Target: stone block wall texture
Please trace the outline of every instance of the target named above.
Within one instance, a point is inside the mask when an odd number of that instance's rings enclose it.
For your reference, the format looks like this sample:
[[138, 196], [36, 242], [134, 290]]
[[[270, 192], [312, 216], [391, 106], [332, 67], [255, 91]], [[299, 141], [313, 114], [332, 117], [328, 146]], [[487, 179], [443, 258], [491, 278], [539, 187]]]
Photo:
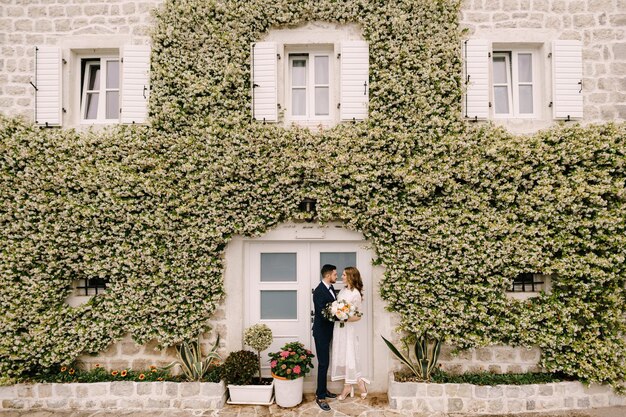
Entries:
[[[557, 31], [559, 39], [574, 39], [583, 41], [584, 75], [583, 85], [585, 122], [598, 122], [618, 119], [626, 121], [626, 3], [622, 0], [464, 0], [460, 17], [462, 27], [468, 29], [469, 35], [485, 29], [549, 29]], [[126, 35], [137, 43], [146, 43], [153, 22], [151, 11], [161, 4], [163, 0], [4, 0], [0, 12], [0, 112], [33, 121], [34, 90], [30, 85], [34, 72], [34, 47], [41, 45], [56, 45], [64, 38], [85, 35]]]
[[614, 120], [626, 121], [626, 3], [622, 0], [464, 0], [461, 15], [461, 26], [468, 30], [469, 37], [484, 30], [507, 29], [525, 29], [532, 31], [543, 29], [556, 31], [560, 40], [580, 40], [583, 44], [583, 72], [584, 122], [600, 122]]
[[49, 46], [58, 45], [65, 39], [87, 35], [100, 35], [104, 37], [112, 35], [124, 35], [134, 43], [142, 44], [148, 41], [150, 28], [154, 25], [151, 11], [161, 4], [162, 0], [3, 0], [0, 9], [0, 113], [11, 116], [21, 116], [30, 121], [34, 121], [34, 90], [29, 82], [34, 80], [35, 62], [34, 58], [35, 46]]
[[226, 401], [227, 391], [224, 383], [211, 383], [189, 382], [185, 383], [165, 382], [129, 382], [122, 382], [82, 383], [60, 384], [21, 384], [4, 387], [0, 387], [0, 409], [20, 409], [25, 410], [48, 409], [83, 409], [87, 410], [110, 409], [168, 409], [213, 410], [220, 409]]
[[537, 372], [542, 371], [538, 365], [541, 354], [540, 348], [532, 348], [500, 346], [493, 346], [455, 353], [453, 347], [444, 345], [441, 350], [439, 360], [442, 369], [453, 374], [460, 374], [468, 372], [487, 372], [500, 374], [503, 373], [516, 373]]
[[578, 382], [565, 382], [545, 384], [481, 386], [469, 384], [399, 383], [391, 380], [388, 393], [390, 409], [409, 410], [420, 413], [464, 413], [464, 415], [499, 414], [583, 409], [626, 405], [626, 397], [614, 393], [610, 387], [595, 385], [587, 387]]
[[[94, 369], [96, 364], [101, 366], [108, 371], [128, 369], [138, 370], [147, 370], [152, 365], [159, 367], [165, 366], [176, 360], [177, 356], [175, 348], [171, 347], [164, 349], [160, 349], [155, 341], [144, 345], [137, 345], [128, 334], [122, 340], [112, 343], [106, 350], [95, 355], [84, 354], [78, 358], [78, 366], [82, 369]], [[202, 353], [206, 355], [214, 345], [218, 334], [221, 340], [217, 351], [223, 360], [227, 357], [229, 351], [241, 349], [240, 347], [232, 348], [225, 345], [227, 326], [223, 309], [218, 308], [214, 314], [210, 323], [212, 329], [210, 333], [203, 334], [201, 340]], [[179, 374], [181, 369], [177, 366], [170, 371], [174, 374]]]

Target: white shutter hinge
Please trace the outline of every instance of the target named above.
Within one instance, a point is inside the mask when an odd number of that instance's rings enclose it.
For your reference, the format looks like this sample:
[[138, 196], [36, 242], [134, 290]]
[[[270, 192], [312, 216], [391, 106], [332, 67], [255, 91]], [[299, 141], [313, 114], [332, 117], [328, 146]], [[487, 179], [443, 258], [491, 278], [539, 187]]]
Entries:
[[341, 105], [341, 103], [338, 103], [337, 105], [337, 109], [340, 109]]
[[341, 55], [341, 53], [338, 53], [337, 55], [337, 59], [340, 59]]

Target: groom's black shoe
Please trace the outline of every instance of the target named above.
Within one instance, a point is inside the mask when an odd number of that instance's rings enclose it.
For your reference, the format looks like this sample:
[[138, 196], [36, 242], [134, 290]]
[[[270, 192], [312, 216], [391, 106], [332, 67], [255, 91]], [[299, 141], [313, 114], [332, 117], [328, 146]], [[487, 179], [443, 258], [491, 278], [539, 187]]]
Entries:
[[326, 393], [326, 398], [330, 398], [333, 399], [337, 397], [337, 394], [332, 393], [328, 391]]
[[316, 396], [316, 400], [315, 400], [318, 406], [324, 411], [330, 411], [331, 409], [325, 399], [318, 399]]

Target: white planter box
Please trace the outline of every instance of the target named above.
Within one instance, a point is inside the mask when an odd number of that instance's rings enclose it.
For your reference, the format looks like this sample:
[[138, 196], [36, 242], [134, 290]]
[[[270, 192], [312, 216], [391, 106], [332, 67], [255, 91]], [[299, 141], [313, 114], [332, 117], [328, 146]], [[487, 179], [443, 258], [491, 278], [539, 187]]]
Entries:
[[274, 381], [269, 385], [233, 385], [229, 384], [228, 388], [230, 396], [229, 404], [247, 404], [268, 405], [273, 402], [272, 393], [273, 395]]

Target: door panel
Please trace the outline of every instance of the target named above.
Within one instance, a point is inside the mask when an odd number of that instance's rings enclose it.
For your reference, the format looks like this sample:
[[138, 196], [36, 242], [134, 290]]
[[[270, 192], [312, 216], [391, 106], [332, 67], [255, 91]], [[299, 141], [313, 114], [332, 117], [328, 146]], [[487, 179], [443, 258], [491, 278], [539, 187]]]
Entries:
[[[338, 278], [337, 282], [334, 286], [337, 292], [346, 286], [341, 280], [343, 269], [348, 266], [355, 266], [360, 271], [364, 286], [364, 298], [362, 306], [363, 317], [359, 322], [349, 324], [356, 326], [356, 333], [360, 343], [362, 372], [364, 377], [373, 374], [371, 355], [371, 322], [370, 299], [372, 294], [371, 265], [371, 253], [362, 242], [343, 242], [339, 243], [311, 243], [311, 277], [317, 272], [317, 278], [311, 281], [312, 288], [316, 287], [321, 279], [320, 271], [322, 266], [327, 263], [337, 266]], [[312, 339], [313, 352], [314, 344]]]
[[286, 343], [301, 340], [308, 340], [310, 333], [308, 329], [310, 320], [308, 316], [309, 298], [303, 287], [310, 282], [308, 272], [310, 268], [307, 244], [263, 243], [251, 243], [248, 249], [247, 264], [244, 270], [247, 276], [246, 282], [248, 306], [242, 306], [242, 310], [247, 310], [245, 327], [258, 323], [267, 324], [272, 330], [274, 338], [272, 345], [265, 351], [261, 353], [262, 365], [265, 374], [269, 375], [269, 365], [268, 352], [276, 351]]
[[[244, 283], [245, 293], [243, 310], [244, 314], [244, 328], [257, 323], [264, 323], [272, 329], [274, 340], [268, 350], [262, 352], [263, 374], [269, 376], [269, 361], [266, 353], [279, 350], [286, 342], [299, 341], [315, 352], [314, 341], [311, 334], [312, 322], [312, 291], [321, 281], [321, 266], [328, 263], [338, 266], [338, 280], [334, 287], [338, 292], [344, 285], [340, 280], [344, 267], [355, 266], [360, 270], [364, 283], [363, 319], [355, 324], [361, 347], [361, 362], [364, 376], [371, 375], [371, 301], [372, 288], [371, 279], [371, 253], [362, 242], [343, 242], [339, 243], [319, 242], [250, 242], [245, 247]], [[317, 365], [313, 370], [313, 376], [316, 374]]]

